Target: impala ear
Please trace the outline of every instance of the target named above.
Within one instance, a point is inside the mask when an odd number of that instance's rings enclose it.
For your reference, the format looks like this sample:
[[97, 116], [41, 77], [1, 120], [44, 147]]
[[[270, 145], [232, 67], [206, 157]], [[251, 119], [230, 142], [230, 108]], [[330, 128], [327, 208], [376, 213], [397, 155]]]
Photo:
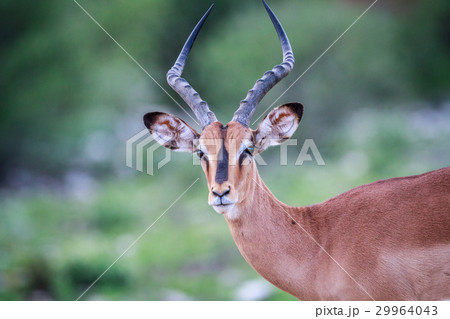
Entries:
[[299, 124], [303, 114], [303, 106], [299, 103], [289, 103], [280, 106], [271, 111], [262, 121], [256, 131], [254, 131], [255, 143], [255, 153], [260, 153], [270, 146], [278, 145], [292, 136]]
[[176, 116], [170, 114], [158, 112], [152, 112], [144, 115], [144, 124], [149, 130], [155, 140], [160, 144], [175, 151], [188, 152], [193, 152], [195, 149], [198, 142], [199, 134], [185, 122]]

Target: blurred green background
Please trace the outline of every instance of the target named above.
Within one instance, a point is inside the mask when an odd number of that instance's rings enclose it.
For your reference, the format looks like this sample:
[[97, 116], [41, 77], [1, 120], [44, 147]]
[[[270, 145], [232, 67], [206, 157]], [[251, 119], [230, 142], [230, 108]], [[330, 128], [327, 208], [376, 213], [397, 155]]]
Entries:
[[[246, 264], [234, 244], [225, 221], [208, 206], [206, 182], [200, 167], [192, 165], [192, 155], [172, 152], [172, 161], [151, 176], [125, 166], [125, 142], [143, 129], [142, 114], [157, 110], [177, 114], [195, 127], [192, 121], [73, 1], [46, 0], [30, 2], [0, 0], [0, 300], [74, 300], [199, 176], [199, 181], [83, 296], [83, 300], [292, 300], [291, 296], [271, 286]], [[306, 107], [302, 122], [295, 136], [299, 145], [289, 147], [290, 160], [286, 166], [279, 166], [279, 147], [262, 154], [268, 165], [260, 167], [260, 173], [268, 186], [279, 199], [291, 205], [304, 205], [319, 202], [361, 184], [388, 177], [417, 174], [450, 165], [450, 1], [380, 1], [314, 65], [278, 102], [300, 101]], [[184, 74], [223, 122], [228, 122], [246, 92], [263, 73], [281, 61], [281, 49], [269, 18], [259, 0], [216, 0], [216, 6], [197, 40]], [[179, 102], [185, 105], [166, 83], [165, 76], [192, 28], [210, 4], [210, 0], [78, 0], [81, 5]], [[280, 19], [292, 43], [297, 63], [293, 72], [268, 94], [255, 113], [254, 120], [368, 7], [371, 1], [273, 0], [268, 3]], [[314, 160], [297, 167], [294, 162], [305, 139], [313, 139], [327, 165], [319, 167]], [[164, 150], [157, 149], [155, 163], [164, 157]]]

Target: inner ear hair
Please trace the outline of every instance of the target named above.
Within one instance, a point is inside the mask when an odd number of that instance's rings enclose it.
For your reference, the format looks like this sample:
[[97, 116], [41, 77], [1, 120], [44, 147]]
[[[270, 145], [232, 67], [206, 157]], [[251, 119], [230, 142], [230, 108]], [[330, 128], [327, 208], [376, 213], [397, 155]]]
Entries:
[[267, 121], [271, 128], [270, 134], [274, 137], [275, 133], [278, 133], [278, 142], [280, 143], [290, 138], [290, 137], [298, 126], [301, 120], [303, 113], [303, 106], [299, 103], [293, 102], [279, 106], [270, 112], [263, 121]]
[[161, 112], [152, 112], [144, 115], [143, 122], [155, 140], [161, 145], [172, 150], [186, 152], [193, 152], [196, 146], [199, 135], [191, 126], [181, 119], [173, 115]]
[[[192, 131], [195, 136], [200, 136], [200, 134], [182, 119], [174, 115], [162, 112], [152, 112], [145, 114], [143, 118], [144, 122], [144, 123], [147, 128], [152, 133], [155, 124], [161, 116], [163, 116], [167, 117], [168, 121], [165, 121], [159, 124], [164, 124], [168, 126], [168, 129], [178, 129], [183, 126], [187, 127], [188, 128]], [[171, 126], [170, 120], [171, 122], [172, 120], [172, 124], [177, 124], [177, 126]]]
[[154, 124], [157, 120], [159, 116], [164, 115], [168, 115], [168, 114], [161, 112], [148, 112], [150, 113], [146, 113], [143, 118], [144, 124], [147, 128], [148, 129], [151, 131]]
[[278, 109], [282, 108], [286, 108], [290, 109], [290, 111], [296, 115], [298, 120], [297, 121], [298, 124], [300, 122], [303, 115], [304, 109], [303, 105], [301, 103], [295, 102], [291, 102], [282, 105], [278, 107]]

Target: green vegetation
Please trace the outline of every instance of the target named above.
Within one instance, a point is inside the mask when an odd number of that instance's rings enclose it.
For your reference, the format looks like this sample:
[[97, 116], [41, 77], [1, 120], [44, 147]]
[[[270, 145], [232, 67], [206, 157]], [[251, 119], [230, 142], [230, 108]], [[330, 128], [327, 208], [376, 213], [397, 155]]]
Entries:
[[[146, 230], [193, 181], [199, 180], [98, 282], [83, 298], [109, 300], [230, 300], [241, 299], [294, 300], [292, 296], [265, 284], [238, 253], [224, 219], [207, 206], [207, 187], [200, 167], [193, 166], [191, 155], [172, 153], [172, 161], [150, 176], [125, 166], [125, 141], [144, 128], [141, 119], [145, 112], [159, 110], [173, 113], [192, 123], [171, 99], [72, 1], [46, 0], [24, 4], [16, 1], [4, 0], [0, 4], [0, 111], [0, 300], [46, 299], [74, 300]], [[446, 166], [450, 157], [450, 55], [448, 15], [450, 5], [447, 0], [423, 1], [395, 6], [378, 3], [277, 102], [300, 101], [306, 106], [302, 123], [294, 138], [298, 138], [298, 146], [289, 146], [288, 166], [279, 166], [279, 149], [275, 148], [262, 155], [269, 165], [260, 167], [260, 172], [267, 185], [279, 199], [291, 205], [305, 205], [322, 201], [358, 185], [384, 178], [416, 174]], [[274, 31], [259, 1], [218, 1], [195, 46], [184, 74], [209, 104], [220, 120], [227, 121], [254, 82], [281, 59], [281, 51]], [[173, 96], [180, 101], [165, 83], [165, 73], [173, 62], [192, 27], [209, 5], [209, 1], [156, 0], [102, 1], [80, 0], [80, 4]], [[345, 30], [366, 7], [352, 2], [305, 0], [269, 2], [282, 22], [292, 43], [297, 63], [295, 71], [267, 95], [256, 112], [254, 120]], [[307, 161], [303, 166], [293, 166], [302, 144], [306, 138], [313, 138], [326, 163], [325, 167]], [[158, 149], [155, 162], [164, 155], [163, 149]], [[255, 282], [257, 290], [249, 288]]]

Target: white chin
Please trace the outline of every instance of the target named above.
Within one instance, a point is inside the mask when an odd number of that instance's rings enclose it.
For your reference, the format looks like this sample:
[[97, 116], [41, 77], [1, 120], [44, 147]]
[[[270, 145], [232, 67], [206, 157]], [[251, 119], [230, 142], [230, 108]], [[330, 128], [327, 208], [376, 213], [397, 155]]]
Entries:
[[234, 208], [234, 204], [230, 204], [232, 205], [214, 205], [212, 206], [217, 213], [221, 214], [225, 214], [229, 212]]

